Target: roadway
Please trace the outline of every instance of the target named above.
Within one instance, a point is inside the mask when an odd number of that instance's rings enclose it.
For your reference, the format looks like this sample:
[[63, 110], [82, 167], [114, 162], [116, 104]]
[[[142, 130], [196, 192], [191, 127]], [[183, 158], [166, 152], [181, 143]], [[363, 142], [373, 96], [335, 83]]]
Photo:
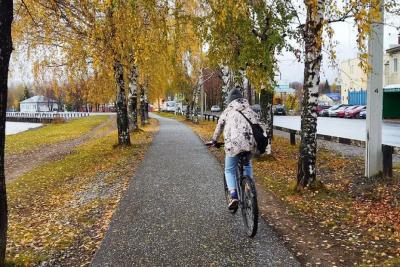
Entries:
[[[331, 118], [323, 117], [319, 117], [317, 127], [317, 133], [320, 134], [351, 139], [355, 140], [366, 141], [366, 120], [354, 119]], [[382, 130], [382, 140], [383, 144], [400, 147], [400, 124], [384, 122]], [[300, 130], [300, 116], [274, 116], [274, 126], [278, 126], [290, 129], [296, 130]]]

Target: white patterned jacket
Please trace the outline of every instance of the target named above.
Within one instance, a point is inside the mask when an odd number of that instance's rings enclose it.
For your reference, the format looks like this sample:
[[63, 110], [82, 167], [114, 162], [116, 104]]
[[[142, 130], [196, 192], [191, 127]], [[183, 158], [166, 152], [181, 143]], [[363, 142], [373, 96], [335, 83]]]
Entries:
[[256, 153], [257, 149], [251, 126], [239, 111], [240, 111], [254, 124], [260, 124], [265, 132], [265, 127], [260, 121], [258, 114], [253, 111], [246, 99], [240, 98], [231, 102], [223, 112], [220, 117], [212, 139], [216, 141], [223, 132], [224, 136], [225, 150], [226, 155], [232, 157], [237, 155], [242, 152], [248, 152]]

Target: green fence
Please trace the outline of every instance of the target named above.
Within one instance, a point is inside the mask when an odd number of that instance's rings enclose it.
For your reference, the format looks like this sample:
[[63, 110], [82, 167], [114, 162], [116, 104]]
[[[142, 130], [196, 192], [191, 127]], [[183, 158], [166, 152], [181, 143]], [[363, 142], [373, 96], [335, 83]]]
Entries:
[[388, 119], [400, 119], [400, 88], [386, 88], [384, 89], [383, 98], [383, 118]]

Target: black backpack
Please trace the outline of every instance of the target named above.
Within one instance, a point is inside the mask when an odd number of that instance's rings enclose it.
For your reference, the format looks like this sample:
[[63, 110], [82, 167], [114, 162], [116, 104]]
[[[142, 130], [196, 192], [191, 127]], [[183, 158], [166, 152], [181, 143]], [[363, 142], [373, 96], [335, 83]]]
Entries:
[[265, 153], [268, 142], [268, 138], [267, 137], [264, 133], [264, 131], [260, 124], [257, 123], [257, 124], [252, 123], [241, 111], [238, 111], [248, 122], [250, 125], [252, 129], [253, 135], [255, 139], [258, 151], [261, 154]]

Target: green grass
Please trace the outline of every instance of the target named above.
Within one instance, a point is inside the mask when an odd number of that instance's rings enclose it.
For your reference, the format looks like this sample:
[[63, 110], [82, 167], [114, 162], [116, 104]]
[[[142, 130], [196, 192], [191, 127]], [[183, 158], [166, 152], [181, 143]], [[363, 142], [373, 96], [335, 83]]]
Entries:
[[99, 238], [93, 241], [87, 233], [94, 230], [97, 236], [102, 235], [107, 227], [109, 220], [117, 202], [137, 166], [143, 157], [146, 149], [151, 142], [153, 133], [158, 130], [156, 122], [152, 120], [152, 124], [145, 127], [143, 131], [132, 134], [132, 146], [126, 147], [116, 147], [117, 135], [116, 131], [102, 138], [92, 139], [76, 148], [74, 153], [69, 155], [62, 159], [44, 164], [21, 176], [7, 184], [9, 208], [9, 224], [7, 254], [7, 265], [12, 266], [28, 266], [35, 265], [50, 258], [58, 252], [64, 251], [80, 240], [88, 249], [88, 261], [98, 246]]
[[108, 119], [108, 116], [92, 116], [84, 118], [78, 119], [59, 124], [49, 124], [37, 129], [31, 130], [13, 135], [6, 136], [6, 154], [16, 154], [31, 150], [44, 145], [48, 145], [77, 138], [88, 132], [95, 127]]
[[185, 117], [181, 115], [176, 115], [172, 112], [156, 112], [154, 113], [162, 117], [168, 118], [175, 119], [179, 121], [181, 121], [185, 120]]

